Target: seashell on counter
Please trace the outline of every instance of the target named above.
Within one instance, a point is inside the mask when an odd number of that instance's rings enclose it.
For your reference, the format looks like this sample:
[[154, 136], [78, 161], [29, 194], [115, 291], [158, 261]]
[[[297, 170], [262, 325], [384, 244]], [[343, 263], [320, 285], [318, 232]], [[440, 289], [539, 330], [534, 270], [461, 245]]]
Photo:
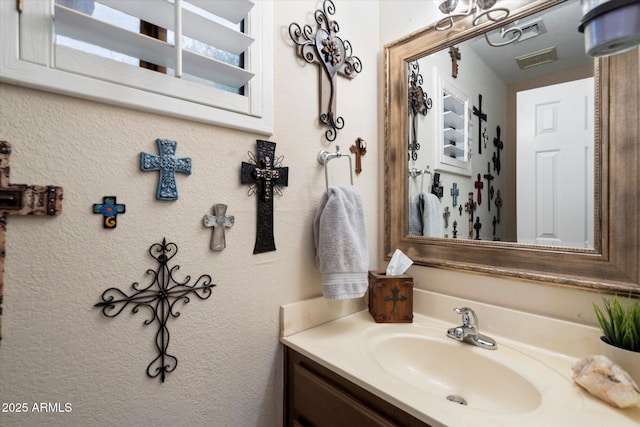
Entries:
[[631, 406], [640, 404], [640, 389], [631, 377], [619, 366], [606, 357], [599, 355], [591, 355], [575, 363], [572, 368], [574, 373], [573, 378], [574, 381], [595, 396], [618, 408], [625, 408]]

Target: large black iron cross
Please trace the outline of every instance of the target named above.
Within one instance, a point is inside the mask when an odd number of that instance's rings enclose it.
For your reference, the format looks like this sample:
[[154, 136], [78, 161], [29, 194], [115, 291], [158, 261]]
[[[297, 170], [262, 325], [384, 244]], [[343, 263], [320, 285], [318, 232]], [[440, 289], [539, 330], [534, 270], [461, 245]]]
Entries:
[[477, 107], [473, 106], [473, 115], [478, 116], [478, 154], [482, 154], [482, 122], [487, 121], [487, 117], [486, 113], [482, 112], [482, 94], [479, 94], [479, 106]]
[[59, 215], [62, 209], [63, 189], [57, 186], [47, 186], [20, 184], [10, 184], [10, 165], [11, 145], [5, 141], [0, 141], [0, 316], [2, 315], [5, 251], [5, 238], [7, 217], [11, 215], [34, 216], [50, 216]]
[[158, 355], [147, 367], [147, 375], [152, 378], [159, 377], [163, 383], [167, 374], [175, 370], [178, 362], [176, 357], [167, 353], [170, 338], [167, 322], [171, 317], [176, 318], [181, 314], [173, 307], [179, 302], [188, 303], [192, 294], [203, 300], [209, 298], [212, 289], [215, 285], [209, 275], [203, 275], [199, 277], [194, 285], [187, 285], [190, 280], [190, 275], [182, 282], [177, 281], [172, 274], [181, 267], [176, 265], [170, 268], [167, 263], [177, 254], [178, 248], [175, 243], [167, 243], [164, 237], [162, 243], [153, 244], [149, 249], [149, 254], [160, 263], [156, 271], [148, 269], [146, 273], [152, 275], [153, 280], [148, 286], [142, 287], [136, 282], [132, 283], [133, 295], [128, 295], [117, 288], [110, 288], [103, 292], [100, 302], [94, 305], [102, 308], [103, 314], [108, 317], [114, 317], [121, 313], [128, 305], [132, 303], [132, 312], [137, 313], [141, 307], [149, 308], [150, 316], [144, 322], [145, 326], [155, 322], [159, 325], [155, 340], [155, 345]]
[[251, 163], [242, 162], [241, 169], [241, 183], [250, 185], [249, 195], [257, 193], [257, 228], [254, 254], [276, 250], [273, 229], [273, 192], [281, 194], [280, 186], [288, 186], [288, 167], [281, 167], [282, 157], [275, 158], [276, 143], [257, 139], [257, 146], [256, 155], [248, 152]]

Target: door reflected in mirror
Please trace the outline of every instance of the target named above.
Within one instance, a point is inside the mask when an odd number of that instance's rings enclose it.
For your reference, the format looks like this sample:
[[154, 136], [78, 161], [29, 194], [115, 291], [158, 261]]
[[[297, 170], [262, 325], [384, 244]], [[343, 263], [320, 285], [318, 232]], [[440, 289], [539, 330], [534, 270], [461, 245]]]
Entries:
[[[407, 63], [407, 75], [417, 68], [421, 74], [421, 90], [433, 101], [427, 115], [409, 115], [408, 166], [408, 231], [410, 235], [508, 242], [593, 249], [595, 245], [594, 196], [596, 189], [594, 168], [598, 147], [594, 145], [594, 61], [584, 54], [584, 38], [576, 29], [581, 16], [580, 1], [570, 1], [523, 18], [471, 39]], [[516, 32], [509, 30], [515, 25], [523, 32], [516, 42], [503, 45]]]

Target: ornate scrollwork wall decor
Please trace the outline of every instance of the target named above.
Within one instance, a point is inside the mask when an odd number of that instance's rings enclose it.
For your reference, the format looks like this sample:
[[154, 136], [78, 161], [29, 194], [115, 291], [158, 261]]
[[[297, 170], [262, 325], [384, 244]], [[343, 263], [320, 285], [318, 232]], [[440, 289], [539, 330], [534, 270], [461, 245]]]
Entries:
[[418, 115], [426, 116], [428, 112], [432, 107], [432, 100], [423, 90], [421, 86], [424, 82], [423, 77], [420, 73], [418, 61], [409, 63], [409, 87], [408, 92], [409, 114], [412, 118], [412, 125], [408, 155], [410, 160], [417, 160], [417, 151], [421, 148], [417, 140], [417, 119]]
[[317, 29], [315, 33], [310, 25], [305, 25], [301, 28], [297, 23], [290, 23], [289, 28], [289, 35], [297, 47], [298, 54], [307, 62], [320, 64], [322, 70], [320, 78], [320, 122], [330, 128], [324, 133], [328, 141], [335, 141], [338, 131], [344, 127], [344, 119], [336, 114], [336, 74], [340, 74], [350, 79], [354, 78], [362, 69], [362, 64], [359, 58], [352, 55], [352, 48], [350, 42], [342, 39], [336, 35], [339, 31], [339, 24], [328, 17], [335, 14], [335, 4], [330, 0], [324, 0], [322, 10], [316, 10], [314, 15], [317, 25]]
[[131, 286], [134, 292], [129, 296], [119, 289], [114, 287], [105, 290], [101, 297], [102, 301], [94, 305], [102, 308], [103, 314], [108, 317], [116, 317], [130, 304], [132, 304], [132, 312], [137, 313], [141, 307], [149, 309], [150, 316], [144, 322], [145, 326], [155, 322], [158, 326], [155, 341], [155, 345], [158, 355], [147, 367], [147, 375], [152, 378], [159, 377], [163, 383], [167, 374], [175, 370], [178, 362], [176, 357], [167, 352], [170, 336], [167, 324], [169, 319], [180, 317], [180, 312], [176, 310], [175, 305], [179, 302], [186, 304], [190, 301], [190, 296], [194, 295], [203, 300], [208, 299], [211, 294], [211, 290], [215, 285], [209, 275], [201, 275], [193, 285], [189, 285], [190, 276], [186, 276], [185, 280], [181, 282], [175, 279], [174, 273], [180, 268], [177, 264], [170, 268], [168, 262], [179, 252], [176, 243], [167, 243], [164, 237], [162, 243], [155, 243], [149, 249], [149, 254], [160, 264], [156, 270], [148, 269], [146, 273], [152, 276], [152, 281], [146, 288], [135, 281]]

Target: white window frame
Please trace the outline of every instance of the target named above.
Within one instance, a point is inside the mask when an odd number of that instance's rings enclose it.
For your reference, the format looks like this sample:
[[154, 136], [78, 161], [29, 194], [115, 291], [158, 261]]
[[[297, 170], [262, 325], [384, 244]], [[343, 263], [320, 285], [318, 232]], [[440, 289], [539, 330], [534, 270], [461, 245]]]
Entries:
[[[257, 0], [245, 22], [245, 31], [255, 39], [245, 56], [246, 69], [256, 75], [247, 84], [247, 95], [235, 94], [219, 89], [157, 73], [153, 71], [101, 58], [71, 49], [57, 50], [65, 47], [53, 45], [53, 0], [21, 0], [23, 7], [21, 14], [17, 9], [17, 1], [0, 0], [0, 82], [9, 83], [149, 112], [267, 135], [273, 134], [273, 38], [272, 34], [273, 6], [271, 0]], [[85, 61], [91, 61], [91, 75], [81, 74], [72, 70]], [[128, 86], [133, 81], [144, 82], [146, 89], [140, 89]]]

